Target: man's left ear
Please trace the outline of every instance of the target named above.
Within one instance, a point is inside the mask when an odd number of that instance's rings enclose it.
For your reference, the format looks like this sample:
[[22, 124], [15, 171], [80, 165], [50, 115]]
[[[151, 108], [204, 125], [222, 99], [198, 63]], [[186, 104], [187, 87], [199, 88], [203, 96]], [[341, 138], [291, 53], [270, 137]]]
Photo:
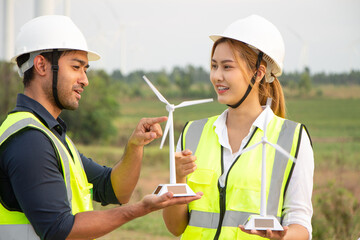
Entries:
[[266, 68], [265, 66], [261, 64], [258, 70], [257, 75], [256, 81], [259, 82], [262, 80], [266, 73]]

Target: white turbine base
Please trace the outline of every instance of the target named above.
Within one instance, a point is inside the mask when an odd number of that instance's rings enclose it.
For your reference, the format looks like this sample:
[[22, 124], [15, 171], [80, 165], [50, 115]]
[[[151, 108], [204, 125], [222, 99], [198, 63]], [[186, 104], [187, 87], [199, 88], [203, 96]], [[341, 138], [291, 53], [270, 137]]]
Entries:
[[269, 229], [273, 231], [283, 231], [283, 228], [275, 216], [271, 216], [251, 215], [248, 219], [245, 225], [245, 230], [265, 230]]
[[158, 196], [162, 195], [168, 192], [172, 192], [174, 197], [193, 196], [197, 195], [193, 192], [193, 191], [187, 184], [183, 183], [180, 183], [176, 184], [159, 184], [158, 186], [153, 193], [154, 194]]

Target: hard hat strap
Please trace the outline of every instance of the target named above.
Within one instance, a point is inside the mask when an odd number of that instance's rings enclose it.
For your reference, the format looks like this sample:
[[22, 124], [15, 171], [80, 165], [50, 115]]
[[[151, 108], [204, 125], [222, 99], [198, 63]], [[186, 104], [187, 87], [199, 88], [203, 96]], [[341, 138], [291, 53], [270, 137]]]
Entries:
[[59, 99], [58, 97], [57, 88], [58, 72], [59, 68], [58, 63], [58, 59], [59, 53], [57, 49], [54, 49], [52, 53], [52, 62], [53, 80], [53, 84], [52, 88], [53, 92], [53, 95], [55, 102], [60, 109], [64, 109], [63, 105], [61, 104]]
[[242, 103], [247, 97], [251, 91], [252, 89], [252, 87], [255, 83], [257, 75], [260, 65], [261, 62], [263, 58], [263, 52], [260, 51], [258, 55], [258, 58], [256, 64], [256, 71], [252, 78], [244, 95], [240, 100], [239, 102], [234, 105], [226, 105], [228, 106], [235, 109], [235, 108], [239, 107]]

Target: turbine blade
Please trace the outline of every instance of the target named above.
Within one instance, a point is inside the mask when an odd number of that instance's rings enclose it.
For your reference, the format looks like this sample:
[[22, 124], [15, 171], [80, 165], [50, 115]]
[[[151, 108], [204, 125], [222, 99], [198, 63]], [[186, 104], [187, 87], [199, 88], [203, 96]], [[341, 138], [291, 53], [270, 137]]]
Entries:
[[276, 144], [271, 143], [267, 141], [265, 142], [274, 148], [285, 156], [289, 158], [294, 162], [296, 162], [296, 159], [292, 156], [285, 150], [280, 146]]
[[165, 127], [162, 139], [160, 146], [160, 149], [162, 149], [166, 138], [173, 120], [172, 119], [172, 114], [169, 113], [168, 119]]
[[191, 101], [185, 101], [175, 106], [175, 108], [178, 108], [192, 105], [205, 103], [210, 102], [214, 101], [213, 100], [212, 98], [210, 99], [195, 100]]
[[261, 141], [257, 143], [248, 147], [244, 148], [240, 151], [238, 155], [240, 155], [244, 153], [252, 150], [258, 146], [260, 144], [262, 144], [262, 141]]
[[147, 78], [144, 74], [143, 78], [145, 81], [150, 87], [159, 99], [160, 101], [169, 105], [169, 103], [163, 96], [150, 81], [151, 80], [147, 79]]

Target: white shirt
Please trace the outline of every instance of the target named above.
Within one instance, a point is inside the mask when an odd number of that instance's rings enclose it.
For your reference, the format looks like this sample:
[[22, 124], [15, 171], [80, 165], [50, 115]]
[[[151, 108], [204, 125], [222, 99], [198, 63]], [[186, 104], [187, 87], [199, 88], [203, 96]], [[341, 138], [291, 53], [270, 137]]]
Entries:
[[[311, 198], [312, 196], [313, 184], [314, 162], [313, 151], [309, 138], [305, 130], [302, 135], [297, 159], [284, 199], [284, 215], [282, 224], [285, 226], [292, 224], [298, 224], [304, 226], [309, 232], [310, 240], [312, 237], [312, 231], [311, 220], [313, 212]], [[275, 115], [269, 107], [263, 107], [264, 111], [259, 115], [252, 125], [248, 134], [242, 141], [240, 148], [236, 153], [232, 153], [231, 147], [229, 142], [226, 123], [228, 108], [223, 112], [214, 123], [215, 128], [215, 132], [218, 136], [219, 142], [223, 147], [224, 173], [219, 179], [220, 186], [224, 186], [226, 176], [230, 167], [246, 144], [255, 128], [257, 127], [262, 130], [264, 130], [264, 124], [268, 124]], [[177, 152], [181, 152], [181, 135], [177, 145]], [[268, 119], [265, 117], [268, 113]]]

